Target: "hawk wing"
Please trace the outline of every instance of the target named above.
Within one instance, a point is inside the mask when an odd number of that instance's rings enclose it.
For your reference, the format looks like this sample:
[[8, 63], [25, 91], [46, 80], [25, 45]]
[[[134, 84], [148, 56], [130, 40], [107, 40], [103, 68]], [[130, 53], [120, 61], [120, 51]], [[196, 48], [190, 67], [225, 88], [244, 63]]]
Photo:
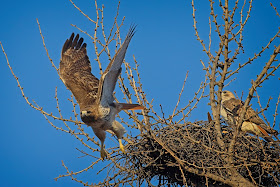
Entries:
[[79, 38], [79, 33], [76, 36], [74, 40], [74, 33], [72, 33], [71, 37], [65, 41], [61, 54], [61, 59], [59, 68], [60, 72], [60, 76], [62, 80], [67, 87], [74, 95], [81, 109], [90, 104], [94, 103], [97, 97], [97, 94], [99, 81], [91, 72], [91, 67], [89, 59], [87, 55], [86, 47], [86, 43], [83, 43], [83, 38]]
[[[278, 132], [269, 126], [259, 117], [257, 112], [252, 109], [250, 106], [247, 110], [245, 117], [245, 120], [249, 122], [253, 123], [259, 126], [264, 129], [264, 130], [270, 134], [274, 134], [274, 135], [276, 134], [277, 136]], [[262, 129], [260, 130], [262, 131], [264, 135], [265, 134]]]
[[243, 103], [243, 102], [237, 99], [233, 98], [232, 98], [228, 100], [227, 100], [223, 102], [222, 101], [222, 106], [225, 110], [227, 114], [227, 117], [231, 119], [232, 121], [234, 117], [238, 116], [239, 113], [238, 112], [241, 107], [242, 109]]
[[122, 69], [121, 66], [123, 62], [128, 46], [131, 40], [131, 39], [135, 33], [135, 30], [136, 26], [131, 26], [129, 31], [123, 43], [111, 61], [102, 75], [100, 79], [98, 91], [98, 97], [97, 104], [101, 104], [103, 106], [107, 106], [112, 103], [114, 102], [113, 93], [118, 77], [120, 74]]
[[[228, 100], [223, 102], [222, 106], [224, 107], [228, 114], [229, 114], [235, 117], [239, 117], [243, 109], [244, 103], [242, 101], [235, 98], [232, 98]], [[257, 124], [261, 124], [264, 123], [264, 122], [251, 107], [249, 107], [246, 112], [245, 117], [245, 121], [249, 121]]]

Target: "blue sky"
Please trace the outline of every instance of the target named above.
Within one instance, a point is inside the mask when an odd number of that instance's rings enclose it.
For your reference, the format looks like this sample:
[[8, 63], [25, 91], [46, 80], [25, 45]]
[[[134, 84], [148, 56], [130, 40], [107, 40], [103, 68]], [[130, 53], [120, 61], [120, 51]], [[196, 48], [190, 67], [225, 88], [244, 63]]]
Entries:
[[[206, 55], [202, 52], [202, 48], [194, 35], [191, 2], [181, 0], [173, 1], [157, 0], [152, 1], [144, 0], [138, 1], [122, 0], [120, 7], [120, 18], [127, 16], [120, 32], [124, 37], [131, 23], [137, 23], [137, 31], [129, 47], [126, 60], [131, 61], [134, 54], [140, 66], [140, 72], [142, 76], [142, 82], [149, 99], [155, 98], [155, 108], [162, 104], [166, 113], [170, 114], [176, 104], [186, 72], [189, 71], [189, 75], [182, 101], [186, 103], [198, 88], [200, 83], [204, 78], [204, 74], [200, 60], [207, 62]], [[1, 169], [0, 177], [2, 186], [81, 186], [67, 178], [54, 181], [55, 177], [66, 172], [60, 163], [62, 159], [70, 169], [76, 171], [89, 165], [93, 161], [88, 158], [77, 158], [82, 155], [74, 148], [82, 146], [75, 138], [54, 129], [39, 112], [34, 110], [26, 104], [6, 64], [4, 55], [0, 53], [1, 111], [0, 161]], [[53, 69], [46, 55], [36, 21], [38, 17], [47, 47], [54, 62], [58, 67], [61, 48], [64, 42], [72, 32], [80, 32], [69, 24], [74, 24], [93, 34], [94, 25], [79, 13], [68, 0], [55, 1], [2, 1], [0, 8], [0, 40], [4, 47], [14, 71], [19, 78], [26, 94], [31, 100], [33, 99], [48, 112], [55, 111], [55, 89], [57, 85], [59, 94], [69, 94]], [[262, 48], [277, 31], [280, 24], [280, 20], [268, 3], [262, 5], [260, 1], [254, 1], [252, 13], [244, 32], [244, 41], [245, 53], [240, 56], [238, 62], [242, 63]], [[254, 66], [247, 67], [240, 73], [240, 77], [226, 89], [236, 91], [240, 97], [242, 91], [247, 94], [251, 79], [255, 79], [272, 51], [263, 54], [262, 58], [255, 62]], [[271, 108], [266, 113], [269, 121], [273, 120], [274, 105], [280, 92], [278, 70], [272, 78], [259, 91], [264, 106], [269, 96], [273, 97]], [[199, 33], [204, 41], [208, 42], [208, 22], [209, 14], [208, 1], [195, 2]], [[104, 12], [107, 29], [112, 25], [118, 2], [110, 0], [101, 1], [105, 6]], [[94, 20], [96, 19], [94, 1], [87, 0], [74, 2]], [[209, 110], [206, 99], [197, 108], [190, 120], [201, 120], [206, 119], [206, 114]], [[91, 182], [98, 182], [100, 178], [93, 173], [99, 169], [95, 167], [92, 172], [83, 175], [81, 179], [87, 179]], [[88, 51], [91, 62], [95, 58], [92, 45], [88, 37], [82, 35], [88, 43]], [[273, 0], [274, 5], [280, 10], [280, 2]], [[93, 73], [97, 72], [97, 64], [93, 64]], [[212, 44], [214, 48], [218, 41], [213, 40]], [[279, 45], [279, 39], [272, 44]], [[252, 104], [257, 107], [255, 99]]]

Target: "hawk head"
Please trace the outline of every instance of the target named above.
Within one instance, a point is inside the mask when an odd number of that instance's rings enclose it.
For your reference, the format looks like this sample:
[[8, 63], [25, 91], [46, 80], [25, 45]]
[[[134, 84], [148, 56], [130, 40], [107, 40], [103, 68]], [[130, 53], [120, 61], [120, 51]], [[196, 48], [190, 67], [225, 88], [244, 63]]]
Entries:
[[232, 92], [228, 91], [223, 91], [221, 95], [222, 97], [222, 101], [225, 101], [236, 97], [234, 95]]
[[96, 107], [88, 107], [84, 108], [82, 111], [81, 109], [80, 115], [83, 122], [87, 124], [89, 123], [96, 122], [98, 117], [98, 113], [97, 115], [96, 110], [93, 109]]

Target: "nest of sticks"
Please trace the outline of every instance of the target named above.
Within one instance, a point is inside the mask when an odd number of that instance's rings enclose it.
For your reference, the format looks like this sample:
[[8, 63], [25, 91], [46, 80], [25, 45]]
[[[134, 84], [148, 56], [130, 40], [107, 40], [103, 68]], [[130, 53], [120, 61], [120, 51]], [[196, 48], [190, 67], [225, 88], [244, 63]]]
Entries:
[[[186, 184], [193, 186], [215, 186], [228, 186], [220, 182], [214, 180], [208, 175], [210, 174], [227, 179], [229, 174], [230, 167], [235, 167], [240, 174], [245, 178], [260, 186], [278, 186], [280, 179], [280, 161], [279, 150], [267, 142], [255, 136], [242, 133], [237, 139], [233, 155], [233, 163], [229, 164], [225, 161], [228, 153], [222, 151], [217, 142], [213, 124], [206, 121], [201, 121], [193, 123], [170, 125], [164, 127], [158, 130], [154, 129], [149, 133], [143, 134], [139, 137], [135, 137], [129, 145], [128, 152], [126, 156], [126, 167], [135, 174], [140, 186], [144, 182], [150, 185], [154, 184], [153, 179], [158, 182], [157, 186], [163, 186], [167, 185], [176, 186], [182, 186]], [[234, 130], [224, 124], [222, 125], [223, 139], [228, 149]], [[178, 163], [183, 163], [183, 167]]]

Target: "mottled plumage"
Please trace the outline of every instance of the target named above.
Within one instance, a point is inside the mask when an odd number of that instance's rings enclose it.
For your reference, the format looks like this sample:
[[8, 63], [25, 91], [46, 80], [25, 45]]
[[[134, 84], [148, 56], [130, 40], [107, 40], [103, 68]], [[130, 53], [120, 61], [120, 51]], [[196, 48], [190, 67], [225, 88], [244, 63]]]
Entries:
[[[266, 125], [266, 124], [250, 106], [245, 113], [244, 122], [242, 123], [241, 130], [245, 132], [251, 133], [270, 140], [272, 139], [269, 134], [277, 134], [277, 131]], [[236, 99], [232, 92], [228, 91], [224, 91], [222, 92], [221, 111], [221, 116], [227, 121], [232, 124], [236, 125], [244, 108], [244, 103], [240, 100]]]
[[67, 87], [74, 95], [80, 107], [82, 121], [88, 125], [91, 126], [94, 132], [101, 142], [101, 154], [102, 160], [106, 155], [106, 153], [103, 145], [105, 140], [106, 135], [105, 131], [110, 130], [114, 132], [119, 140], [120, 148], [124, 153], [124, 148], [121, 142], [125, 129], [119, 122], [115, 121], [115, 115], [122, 110], [127, 110], [144, 109], [141, 105], [136, 104], [114, 103], [113, 91], [114, 91], [117, 80], [121, 72], [121, 68], [129, 43], [135, 32], [135, 27], [131, 27], [123, 43], [111, 61], [99, 80], [91, 73], [91, 67], [89, 59], [87, 55], [86, 47], [86, 43], [83, 43], [83, 38], [79, 38], [78, 33], [74, 39], [74, 32], [70, 38], [66, 40], [62, 49], [60, 66], [59, 69], [62, 80]]

